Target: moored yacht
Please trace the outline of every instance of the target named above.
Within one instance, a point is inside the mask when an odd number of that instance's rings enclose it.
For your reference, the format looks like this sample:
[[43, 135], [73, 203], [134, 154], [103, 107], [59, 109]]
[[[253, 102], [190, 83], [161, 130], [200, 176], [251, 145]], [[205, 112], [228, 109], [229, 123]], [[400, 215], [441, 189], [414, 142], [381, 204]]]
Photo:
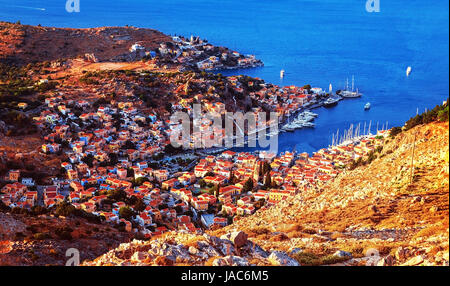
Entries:
[[337, 105], [339, 100], [338, 98], [333, 98], [332, 97], [328, 98], [328, 99], [324, 101], [324, 106], [327, 107], [332, 107]]
[[347, 78], [347, 82], [345, 90], [340, 91], [339, 95], [345, 98], [357, 98], [363, 95], [357, 91], [359, 90], [357, 88], [355, 92], [354, 89], [354, 78], [352, 75], [352, 89], [350, 90], [348, 86], [348, 80]]
[[412, 70], [411, 66], [408, 66], [406, 72], [406, 76], [409, 76]]

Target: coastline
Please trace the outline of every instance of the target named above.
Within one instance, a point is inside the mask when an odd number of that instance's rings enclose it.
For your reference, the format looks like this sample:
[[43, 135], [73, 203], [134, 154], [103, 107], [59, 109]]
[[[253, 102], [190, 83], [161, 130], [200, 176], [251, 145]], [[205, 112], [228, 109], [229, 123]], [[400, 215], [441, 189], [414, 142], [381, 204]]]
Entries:
[[233, 66], [223, 67], [208, 69], [202, 69], [202, 71], [209, 72], [217, 72], [223, 70], [223, 71], [232, 70], [248, 69], [249, 68], [263, 67], [264, 65], [264, 64], [261, 60], [260, 63], [256, 64], [247, 65], [243, 66]]
[[[293, 117], [297, 116], [301, 112], [309, 110], [313, 110], [324, 106], [325, 99], [321, 99], [319, 102], [315, 103], [310, 106], [306, 107], [301, 107], [294, 111], [281, 121], [279, 122], [276, 134], [272, 134], [270, 137], [279, 135], [282, 133], [286, 133], [286, 131], [282, 131], [280, 127], [282, 126]], [[248, 143], [248, 134], [244, 138], [244, 146], [238, 147], [214, 147], [202, 149], [198, 149], [190, 150], [194, 153], [201, 154], [201, 156], [205, 157], [209, 155], [216, 155], [225, 151], [230, 150], [234, 150], [238, 151], [239, 148], [246, 148]], [[346, 145], [358, 143], [363, 140], [377, 135], [370, 133], [368, 134], [362, 135], [353, 138], [349, 141], [345, 141], [339, 144], [333, 146], [346, 146]], [[270, 126], [261, 129], [254, 131], [257, 133], [263, 130], [266, 130], [266, 137], [269, 135], [267, 131], [270, 130]], [[247, 153], [255, 154], [265, 150], [255, 150]], [[327, 148], [326, 146], [325, 149], [329, 149], [331, 146], [330, 144]], [[295, 150], [293, 149], [288, 152], [292, 152]], [[279, 150], [276, 154], [280, 154]], [[380, 129], [379, 131], [384, 131]], [[315, 150], [317, 151], [321, 149]]]

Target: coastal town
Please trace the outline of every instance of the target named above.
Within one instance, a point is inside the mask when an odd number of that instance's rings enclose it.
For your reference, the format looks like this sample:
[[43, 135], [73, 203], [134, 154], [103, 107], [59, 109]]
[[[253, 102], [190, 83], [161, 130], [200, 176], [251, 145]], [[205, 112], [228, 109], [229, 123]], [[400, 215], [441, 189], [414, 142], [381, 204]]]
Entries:
[[[38, 185], [33, 179], [22, 176], [20, 170], [9, 170], [5, 178], [6, 184], [1, 190], [0, 200], [8, 207], [29, 209], [38, 206], [48, 209], [58, 209], [61, 205], [70, 206], [96, 216], [105, 223], [114, 225], [122, 230], [150, 238], [175, 229], [197, 232], [229, 225], [236, 219], [253, 214], [260, 209], [268, 208], [301, 192], [318, 191], [324, 183], [332, 179], [353, 162], [366, 158], [382, 147], [387, 131], [380, 131], [374, 135], [366, 136], [357, 141], [319, 150], [313, 154], [288, 152], [275, 154], [263, 151], [252, 153], [228, 150], [212, 155], [206, 155], [199, 150], [174, 150], [170, 145], [169, 137], [172, 130], [177, 128], [153, 110], [141, 110], [144, 101], [132, 96], [116, 97], [122, 100], [87, 101], [90, 99], [74, 99], [63, 91], [53, 90], [51, 95], [45, 98], [45, 107], [33, 120], [44, 135], [45, 144], [41, 146], [40, 153], [64, 155], [67, 161], [62, 162], [58, 175], [48, 179], [46, 185]], [[321, 89], [306, 87], [280, 87], [264, 83], [258, 79], [242, 81], [243, 77], [228, 77], [227, 81], [236, 94], [243, 93], [250, 88], [257, 91], [250, 92], [250, 97], [263, 104], [253, 108], [254, 112], [267, 109], [276, 111], [282, 119], [323, 96]], [[182, 98], [188, 91], [189, 82], [176, 87], [175, 94], [180, 95], [179, 100], [171, 105], [171, 110], [186, 110], [190, 115], [193, 99], [198, 100], [206, 110], [220, 115], [226, 112], [226, 105], [220, 101], [220, 96], [214, 95], [205, 98], [200, 93], [192, 98]], [[206, 126], [212, 122], [202, 122]]]
[[[173, 36], [170, 40], [160, 44], [158, 48], [154, 49], [147, 48], [140, 42], [136, 42], [129, 48], [129, 52], [119, 55], [111, 60], [121, 62], [148, 61], [157, 58], [157, 65], [161, 66], [168, 69], [181, 66], [180, 71], [191, 70], [208, 71], [219, 70], [245, 68], [263, 66], [263, 62], [252, 55], [243, 55], [236, 51], [232, 51], [227, 48], [214, 46], [205, 40], [192, 36], [188, 39], [182, 36]], [[88, 54], [84, 57], [97, 63], [98, 59], [93, 54]]]
[[[353, 141], [319, 150], [312, 154], [295, 152], [275, 153], [264, 151], [249, 153], [238, 149], [212, 148], [204, 143], [201, 132], [214, 128], [212, 120], [205, 116], [199, 120], [200, 133], [191, 132], [189, 148], [174, 148], [170, 141], [172, 133], [183, 128], [181, 124], [170, 120], [171, 114], [181, 111], [193, 118], [193, 104], [201, 105], [201, 113], [225, 118], [227, 112], [276, 113], [278, 122], [267, 121], [259, 130], [283, 124], [299, 112], [321, 106], [331, 95], [320, 88], [309, 86], [279, 86], [246, 76], [224, 76], [209, 71], [259, 66], [263, 63], [250, 54], [246, 56], [226, 48], [216, 47], [197, 37], [168, 36], [158, 45], [134, 40], [125, 53], [118, 54], [105, 63], [93, 53], [87, 53], [81, 58], [28, 67], [22, 74], [36, 74], [33, 81], [25, 83], [40, 92], [34, 100], [28, 98], [8, 105], [10, 118], [22, 113], [29, 116], [43, 141], [38, 150], [32, 150], [44, 158], [58, 158], [59, 165], [51, 167], [53, 172], [37, 177], [30, 176], [30, 172], [16, 168], [8, 168], [2, 180], [0, 199], [5, 206], [15, 211], [39, 209], [56, 216], [70, 215], [74, 212], [144, 238], [151, 238], [171, 230], [183, 230], [195, 233], [227, 226], [236, 220], [277, 204], [301, 192], [319, 191], [322, 185], [356, 162], [367, 158], [381, 147], [388, 132], [384, 131], [360, 137]], [[132, 36], [125, 36], [114, 29], [107, 31], [101, 28], [100, 32], [120, 42]], [[123, 66], [128, 63], [139, 63], [139, 70], [108, 69], [113, 65]], [[193, 145], [196, 138], [202, 138], [201, 147]], [[244, 128], [241, 135], [250, 135], [250, 128]], [[84, 68], [81, 74], [67, 71], [80, 69]], [[7, 133], [13, 135], [18, 129], [11, 128]], [[223, 140], [226, 134], [221, 130], [219, 140]], [[60, 84], [58, 78], [65, 78], [64, 86]], [[95, 64], [95, 71], [85, 70]], [[3, 153], [5, 157], [19, 155]]]
[[[130, 26], [77, 29], [23, 25], [19, 23], [0, 22], [0, 265], [121, 265], [200, 266], [439, 265], [448, 265], [448, 100], [412, 117], [403, 124], [388, 129], [388, 123], [374, 126], [354, 123], [362, 113], [372, 120], [380, 102], [361, 104], [362, 94], [353, 82], [342, 90], [324, 89], [308, 83], [308, 77], [295, 79], [304, 86], [283, 84], [282, 78], [295, 73], [281, 70], [279, 86], [254, 77], [239, 74], [239, 69], [263, 66], [258, 54], [247, 55], [225, 47], [216, 46], [196, 36], [167, 35], [155, 30]], [[343, 130], [342, 119], [336, 113], [349, 110], [349, 129]], [[308, 133], [318, 135], [317, 143], [299, 136]], [[350, 100], [360, 107], [360, 113], [353, 113]], [[315, 131], [293, 132], [298, 129], [317, 127]], [[366, 85], [367, 99], [373, 96]], [[342, 100], [344, 106], [333, 109]], [[253, 146], [257, 134], [259, 145]]]

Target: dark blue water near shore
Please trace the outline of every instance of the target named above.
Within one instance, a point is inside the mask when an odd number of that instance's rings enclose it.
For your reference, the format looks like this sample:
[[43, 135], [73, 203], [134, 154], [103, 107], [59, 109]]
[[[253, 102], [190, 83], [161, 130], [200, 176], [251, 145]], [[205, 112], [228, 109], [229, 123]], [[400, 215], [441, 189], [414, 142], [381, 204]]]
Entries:
[[[301, 85], [308, 84], [325, 88], [332, 82], [335, 89], [343, 88], [347, 77], [355, 75], [356, 85], [365, 95], [359, 99], [342, 101], [335, 108], [314, 110], [319, 114], [315, 129], [299, 130], [293, 133], [284, 133], [279, 137], [280, 150], [296, 149], [310, 152], [329, 145], [333, 134], [338, 129], [342, 130], [350, 125], [372, 121], [374, 127], [378, 121], [381, 127], [387, 120], [390, 126], [402, 124], [415, 113], [439, 104], [448, 97], [449, 85], [449, 58], [448, 1], [419, 1], [381, 0], [381, 13], [366, 13], [364, 0], [330, 0], [324, 1], [282, 0], [273, 1], [261, 0], [242, 1], [232, 0], [215, 1], [209, 0], [185, 0], [155, 1], [145, 0], [109, 1], [103, 0], [93, 1], [81, 0], [81, 13], [70, 14], [65, 11], [64, 2], [55, 0], [38, 1], [0, 0], [0, 20], [15, 22], [19, 20], [25, 24], [65, 27], [121, 26], [126, 25], [154, 28], [168, 34], [199, 35], [214, 44], [226, 46], [242, 52], [254, 54], [265, 62], [265, 67], [235, 71], [226, 71], [226, 75], [241, 74], [262, 78], [268, 82], [284, 85]], [[405, 77], [406, 66], [412, 66], [411, 77]], [[283, 82], [278, 76], [281, 69], [287, 70]], [[368, 111], [363, 111], [365, 102], [371, 102], [372, 108]]]

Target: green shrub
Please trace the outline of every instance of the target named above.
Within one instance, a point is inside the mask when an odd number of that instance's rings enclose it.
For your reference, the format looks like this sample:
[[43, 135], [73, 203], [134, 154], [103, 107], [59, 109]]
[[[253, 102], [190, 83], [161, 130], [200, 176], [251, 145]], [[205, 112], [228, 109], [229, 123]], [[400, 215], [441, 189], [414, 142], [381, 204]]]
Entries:
[[71, 215], [75, 213], [76, 209], [74, 206], [66, 202], [62, 202], [57, 206], [55, 210], [55, 214], [59, 216], [64, 216], [66, 217]]
[[408, 130], [418, 125], [430, 123], [436, 121], [448, 121], [449, 119], [448, 98], [447, 100], [444, 104], [440, 105], [436, 105], [436, 107], [421, 114], [418, 114], [407, 121], [405, 125], [405, 130]]
[[0, 211], [3, 212], [7, 212], [11, 211], [10, 207], [5, 205], [2, 200], [1, 202], [0, 200]]
[[302, 252], [293, 256], [293, 258], [297, 260], [302, 266], [312, 266], [329, 265], [338, 263], [346, 261], [350, 259], [349, 257], [341, 257], [333, 255], [329, 255], [321, 256], [311, 253], [307, 252]]
[[121, 218], [125, 218], [123, 219], [129, 220], [134, 216], [134, 212], [128, 207], [121, 207], [119, 210], [120, 219]]
[[402, 132], [402, 128], [400, 127], [393, 127], [392, 129], [391, 127], [390, 133], [390, 137], [394, 138], [395, 137]]
[[37, 233], [33, 235], [33, 238], [37, 240], [43, 240], [51, 238], [51, 236], [49, 234], [45, 233]]
[[31, 210], [32, 214], [35, 215], [40, 215], [48, 213], [48, 209], [44, 207], [40, 206], [33, 206]]
[[312, 253], [304, 252], [299, 253], [295, 254], [293, 258], [297, 260], [302, 266], [316, 266], [320, 265], [320, 258], [316, 255]]
[[71, 228], [67, 227], [60, 227], [55, 230], [55, 234], [56, 234], [58, 238], [66, 240], [70, 240], [72, 239], [72, 235], [71, 234], [73, 230]]
[[329, 265], [339, 263], [346, 261], [350, 259], [349, 257], [341, 257], [333, 255], [327, 255], [329, 256], [322, 257], [320, 260], [321, 265]]
[[19, 232], [15, 233], [14, 241], [15, 240], [20, 240], [24, 238], [25, 236], [22, 232]]

